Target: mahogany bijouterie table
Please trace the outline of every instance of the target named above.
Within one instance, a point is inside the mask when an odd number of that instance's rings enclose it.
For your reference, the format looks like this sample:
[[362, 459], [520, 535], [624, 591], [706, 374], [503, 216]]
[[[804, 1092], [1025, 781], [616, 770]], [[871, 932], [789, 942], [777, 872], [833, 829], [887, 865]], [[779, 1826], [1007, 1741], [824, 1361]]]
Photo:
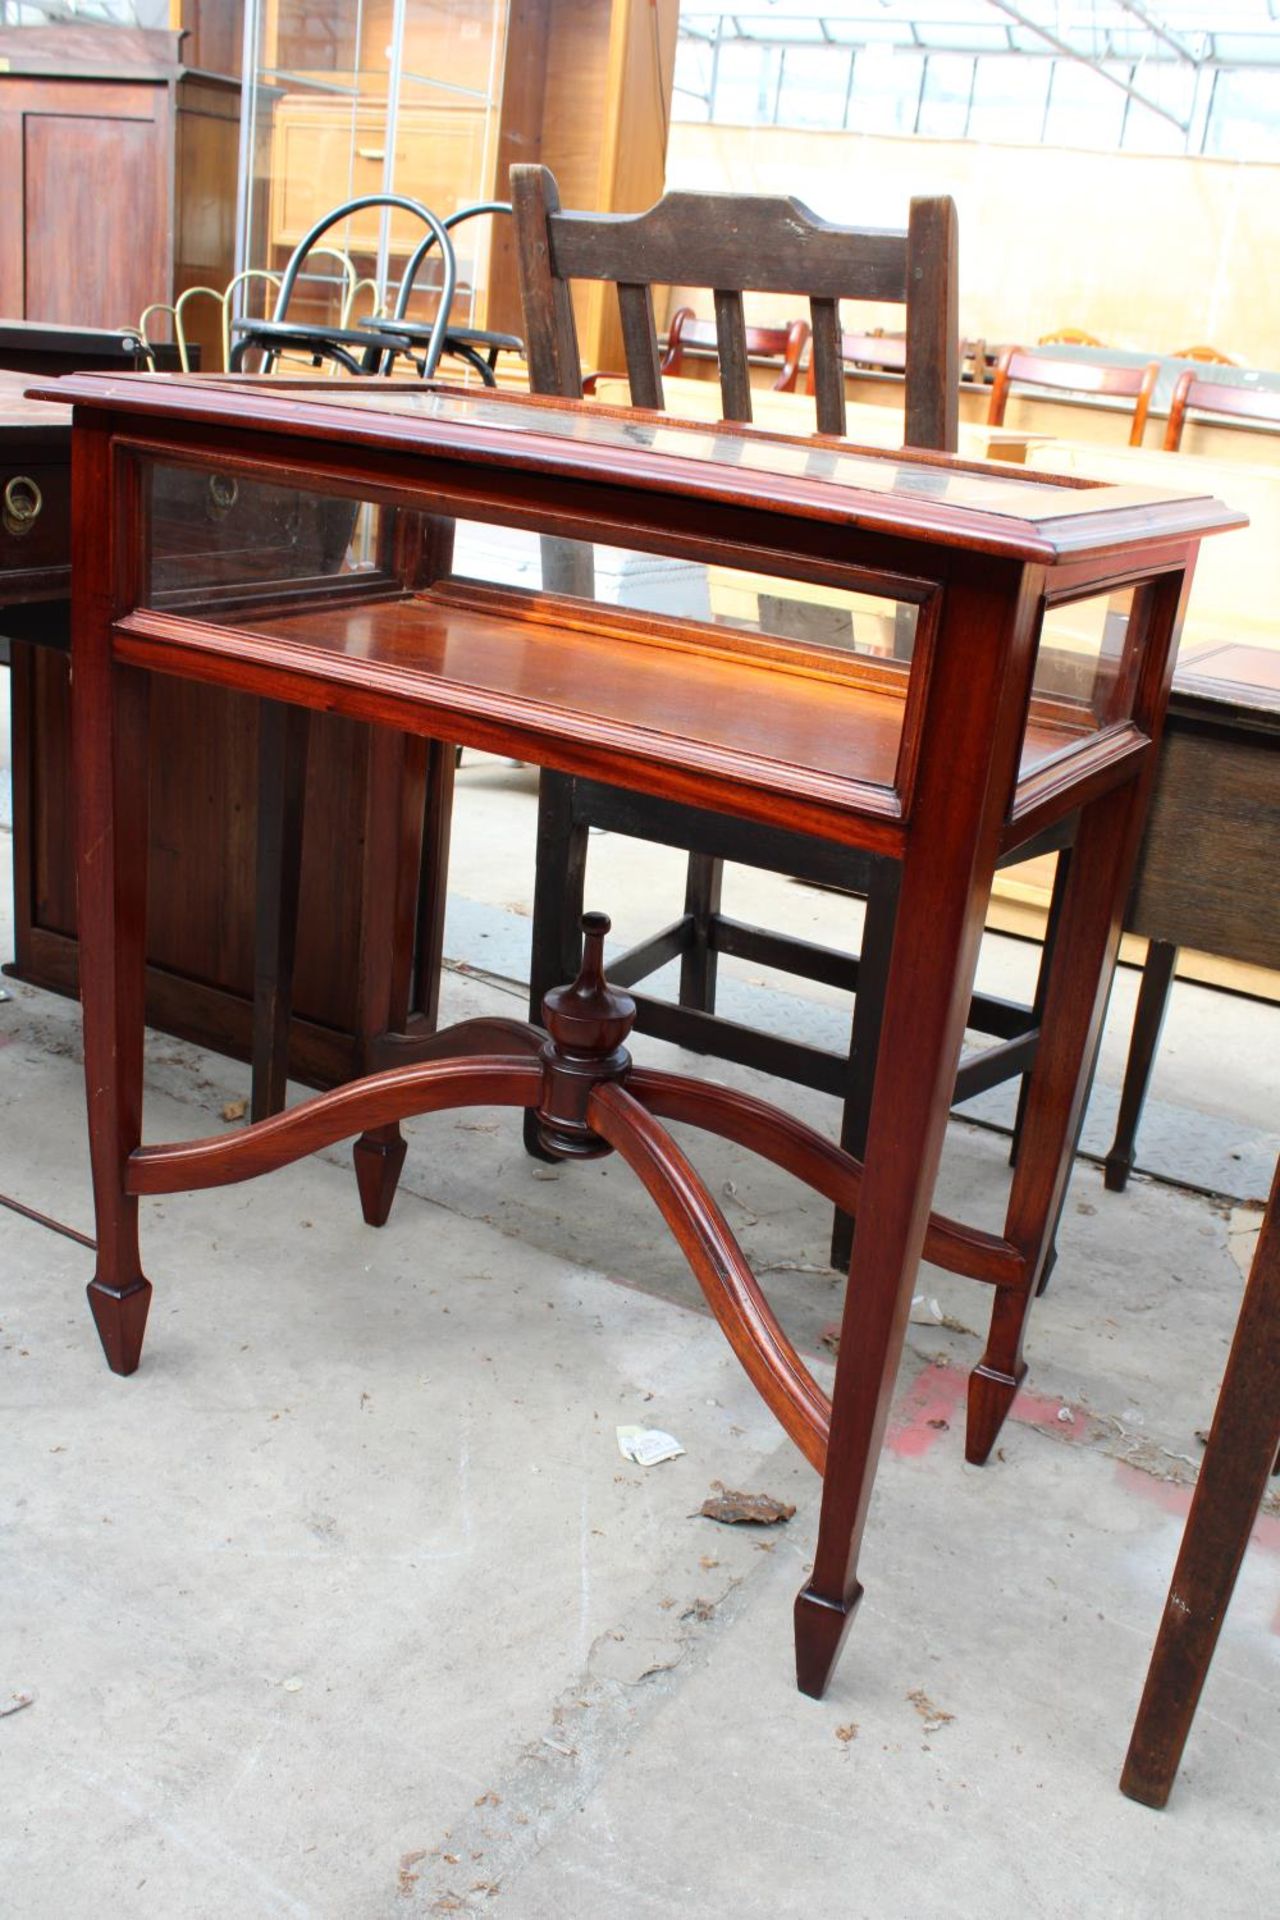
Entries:
[[[352, 1135], [364, 1217], [385, 1221], [405, 1152], [401, 1118], [475, 1104], [534, 1109], [545, 1149], [566, 1160], [618, 1152], [653, 1196], [749, 1377], [824, 1482], [815, 1567], [795, 1606], [798, 1685], [821, 1695], [858, 1602], [857, 1559], [920, 1255], [994, 1289], [989, 1343], [970, 1380], [966, 1457], [984, 1462], [1024, 1375], [1023, 1332], [1064, 1194], [1156, 756], [1176, 641], [1200, 536], [1242, 523], [1212, 497], [1015, 474], [942, 456], [893, 453], [547, 400], [382, 385], [82, 375], [40, 393], [73, 401], [73, 653], [85, 1051], [98, 1253], [89, 1299], [110, 1366], [125, 1375], [137, 1367], [151, 1292], [139, 1254], [139, 1198], [253, 1178]], [[389, 1032], [386, 955], [401, 902], [393, 858], [366, 861], [367, 963], [358, 988], [368, 1074], [232, 1135], [170, 1145], [141, 1143], [148, 691], [155, 674], [200, 680], [373, 723], [393, 819], [398, 742], [414, 734], [470, 745], [890, 855], [900, 862], [900, 900], [864, 1163], [776, 1107], [711, 1083], [633, 1065], [626, 1046], [633, 1006], [602, 974], [603, 915], [588, 915], [581, 977], [547, 997], [544, 1029], [487, 1017], [413, 1040]], [[1070, 815], [1077, 822], [1004, 1230], [996, 1234], [929, 1212], [996, 858]], [[285, 484], [402, 517], [437, 562], [394, 596], [270, 595], [209, 596], [169, 590], [148, 501], [169, 466], [226, 476], [240, 489]], [[681, 1121], [749, 1146], [858, 1217], [833, 1389], [828, 1400], [776, 1320], [715, 1200], [663, 1123]], [[707, 565], [773, 579], [753, 627], [626, 604], [628, 580], [696, 580]], [[767, 622], [791, 581], [846, 595], [849, 617], [826, 642], [790, 641]], [[542, 591], [536, 567], [569, 541], [596, 544], [596, 600]]]

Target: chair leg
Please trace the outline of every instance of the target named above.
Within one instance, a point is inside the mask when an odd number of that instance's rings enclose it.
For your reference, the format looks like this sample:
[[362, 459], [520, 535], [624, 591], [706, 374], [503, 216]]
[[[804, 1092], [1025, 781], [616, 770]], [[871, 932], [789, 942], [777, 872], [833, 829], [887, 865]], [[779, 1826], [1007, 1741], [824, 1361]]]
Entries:
[[1278, 1169], [1254, 1258], [1207, 1446], [1119, 1785], [1127, 1796], [1155, 1808], [1166, 1805], [1280, 1439], [1280, 1173]]
[[258, 799], [251, 1120], [257, 1122], [283, 1109], [288, 1071], [310, 717], [309, 710], [271, 700], [259, 702]]
[[[587, 826], [575, 818], [575, 784], [572, 777], [544, 769], [540, 776], [530, 974], [529, 1019], [534, 1025], [542, 1025], [542, 1000], [548, 991], [575, 977], [579, 968], [588, 838]], [[530, 1155], [541, 1160], [549, 1158], [538, 1140], [536, 1116], [527, 1110], [524, 1117], [524, 1144]]]
[[1142, 974], [1132, 1037], [1124, 1078], [1115, 1137], [1105, 1160], [1104, 1177], [1107, 1190], [1123, 1193], [1134, 1164], [1137, 1133], [1168, 1006], [1179, 950], [1175, 944], [1151, 940]]
[[[840, 1145], [858, 1161], [865, 1159], [871, 1100], [874, 1086], [902, 872], [897, 862], [880, 860], [873, 867], [867, 895], [853, 1015], [847, 1086], [842, 1115]], [[854, 1239], [854, 1218], [837, 1208], [833, 1216], [830, 1262], [833, 1268], [848, 1270]]]
[[684, 912], [690, 923], [690, 943], [681, 958], [679, 1000], [680, 1006], [711, 1014], [715, 1011], [718, 957], [713, 941], [713, 923], [721, 908], [724, 861], [711, 855], [691, 853], [688, 859]]
[[[380, 1035], [405, 1021], [412, 959], [411, 917], [421, 854], [419, 840], [409, 829], [412, 821], [421, 827], [426, 758], [421, 743], [380, 725], [369, 728], [369, 756], [366, 801], [356, 1023], [360, 1073], [370, 1071], [373, 1044]], [[381, 1227], [389, 1215], [408, 1146], [397, 1122], [364, 1131], [354, 1144], [353, 1157], [365, 1223]]]

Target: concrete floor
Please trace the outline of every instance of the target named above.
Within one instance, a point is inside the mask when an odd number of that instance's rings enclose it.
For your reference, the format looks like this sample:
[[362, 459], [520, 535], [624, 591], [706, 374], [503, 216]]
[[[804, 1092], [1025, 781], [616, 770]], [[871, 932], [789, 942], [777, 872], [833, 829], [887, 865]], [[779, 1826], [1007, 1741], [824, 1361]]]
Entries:
[[[156, 1289], [142, 1370], [126, 1383], [105, 1371], [82, 1297], [92, 1258], [79, 1244], [0, 1209], [0, 1340], [7, 1442], [0, 1460], [0, 1687], [35, 1699], [0, 1722], [0, 1912], [37, 1920], [490, 1914], [515, 1920], [762, 1920], [821, 1911], [837, 1916], [1261, 1914], [1274, 1906], [1280, 1502], [1261, 1517], [1171, 1807], [1159, 1815], [1125, 1802], [1115, 1786], [1239, 1298], [1248, 1237], [1226, 1200], [1143, 1177], [1117, 1198], [1083, 1159], [1068, 1197], [1058, 1270], [1032, 1325], [1029, 1383], [988, 1469], [962, 1463], [962, 1385], [981, 1343], [983, 1289], [926, 1268], [864, 1553], [866, 1599], [826, 1701], [803, 1700], [791, 1685], [790, 1604], [813, 1552], [817, 1482], [755, 1398], [640, 1190], [617, 1161], [555, 1171], [526, 1160], [512, 1116], [475, 1113], [418, 1121], [393, 1221], [378, 1235], [361, 1227], [345, 1148], [244, 1188], [147, 1204], [144, 1253]], [[1178, 985], [1143, 1145], [1145, 1165], [1241, 1202], [1264, 1192], [1273, 1156], [1280, 1010]], [[458, 813], [447, 1012], [519, 1011], [534, 819], [531, 775], [469, 757]], [[82, 1231], [91, 1230], [76, 1008], [20, 986], [0, 1009], [0, 1189]], [[692, 1144], [793, 1336], [825, 1380], [841, 1285], [825, 1266], [827, 1209], [782, 1176], [701, 1137]], [[247, 1081], [242, 1068], [156, 1035], [149, 1043], [147, 1133], [156, 1138], [209, 1133]], [[591, 903], [614, 907], [623, 937], [666, 916], [677, 879], [671, 857], [603, 836], [593, 841]], [[939, 1203], [981, 1223], [997, 1218], [1007, 1144], [991, 1125], [953, 1123]], [[831, 997], [731, 967], [725, 1004], [833, 1039], [848, 1017]], [[849, 901], [734, 875], [735, 910], [848, 940], [858, 915]], [[795, 1502], [795, 1518], [766, 1534], [692, 1517], [716, 1481]], [[1135, 982], [1118, 982], [1087, 1142], [1104, 1144]], [[613, 1429], [626, 1421], [668, 1429], [687, 1451], [648, 1471], [622, 1460]], [[983, 955], [987, 979], [1020, 990], [1035, 953], [999, 939]], [[760, 1084], [829, 1129], [833, 1102]]]

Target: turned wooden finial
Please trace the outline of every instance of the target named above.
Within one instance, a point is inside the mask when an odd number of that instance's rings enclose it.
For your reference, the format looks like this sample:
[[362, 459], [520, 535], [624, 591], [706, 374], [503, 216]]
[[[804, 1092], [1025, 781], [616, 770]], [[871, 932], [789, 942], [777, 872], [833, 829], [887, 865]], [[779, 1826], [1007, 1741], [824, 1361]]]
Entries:
[[572, 984], [550, 990], [543, 998], [543, 1023], [557, 1046], [577, 1056], [608, 1057], [624, 1042], [634, 1023], [636, 1010], [632, 996], [608, 984], [604, 969], [603, 941], [612, 924], [606, 913], [588, 913], [581, 920], [584, 942], [580, 971]]

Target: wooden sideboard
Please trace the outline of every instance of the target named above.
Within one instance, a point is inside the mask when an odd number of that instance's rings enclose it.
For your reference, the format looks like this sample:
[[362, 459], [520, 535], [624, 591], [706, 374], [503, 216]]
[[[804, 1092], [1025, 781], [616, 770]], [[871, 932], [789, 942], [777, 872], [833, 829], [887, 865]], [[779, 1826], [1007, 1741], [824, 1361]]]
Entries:
[[[192, 71], [181, 63], [179, 33], [91, 25], [0, 28], [0, 169], [11, 188], [0, 201], [0, 313], [9, 318], [108, 328], [134, 326], [151, 302], [170, 303], [190, 285], [225, 286], [233, 272], [240, 87], [232, 78]], [[216, 318], [197, 301], [190, 328], [208, 369], [222, 365]]]
[[[15, 945], [6, 972], [31, 984], [74, 996], [79, 987], [74, 844], [68, 600], [70, 589], [70, 409], [24, 399], [25, 374], [0, 372], [0, 649], [9, 648], [12, 727]], [[159, 697], [152, 763], [152, 914], [148, 952], [148, 1021], [155, 1027], [247, 1060], [252, 1048], [260, 703], [251, 697], [173, 682]], [[363, 815], [369, 758], [368, 729], [342, 717], [316, 716], [310, 751], [290, 1066], [294, 1078], [326, 1086], [356, 1071], [354, 1022], [363, 849], [350, 835], [350, 821]], [[331, 573], [349, 532], [286, 491], [271, 516], [210, 493], [207, 475], [193, 475], [187, 497], [171, 502], [169, 548], [199, 562], [201, 526], [245, 577], [261, 577], [281, 561]], [[13, 482], [20, 519], [4, 512], [5, 489]], [[345, 857], [336, 863], [328, 852], [341, 839]]]

